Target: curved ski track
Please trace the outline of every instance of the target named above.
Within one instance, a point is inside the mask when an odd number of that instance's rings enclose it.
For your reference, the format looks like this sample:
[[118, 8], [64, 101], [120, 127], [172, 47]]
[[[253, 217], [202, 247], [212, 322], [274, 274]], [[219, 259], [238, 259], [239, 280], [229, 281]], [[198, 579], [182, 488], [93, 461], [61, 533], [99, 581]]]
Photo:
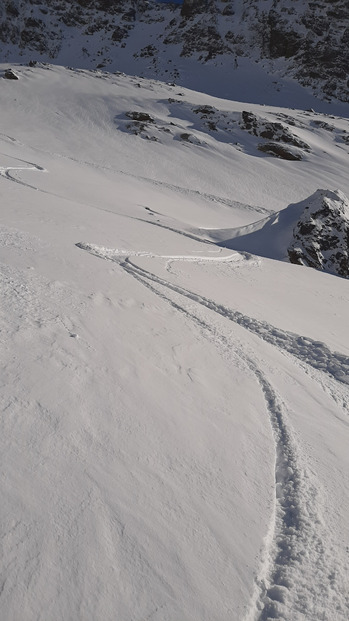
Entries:
[[[163, 279], [131, 262], [129, 256], [156, 256], [146, 252], [137, 252], [121, 251], [103, 248], [80, 241], [77, 246], [101, 258], [110, 260], [119, 263], [125, 271], [144, 280], [158, 284], [205, 307], [243, 327], [279, 349], [288, 352], [303, 362], [332, 376], [337, 380], [345, 384], [349, 384], [349, 358], [337, 352], [332, 352], [323, 342], [314, 340], [310, 338], [276, 328], [267, 322], [255, 319], [217, 303], [210, 299]], [[177, 257], [161, 256], [167, 260], [231, 261], [243, 256], [236, 253], [227, 257]]]
[[[96, 169], [120, 174], [136, 180], [141, 180], [155, 187], [165, 188], [175, 193], [205, 200], [210, 203], [214, 203], [237, 209], [244, 211], [250, 211], [260, 213], [269, 217], [276, 210], [252, 205], [246, 204], [223, 197], [184, 187], [158, 180], [148, 177], [139, 175], [120, 169], [114, 169], [109, 166], [79, 159], [71, 156], [64, 155], [46, 150], [31, 147], [8, 135], [0, 133], [0, 140], [12, 144], [28, 148], [36, 152], [43, 153], [51, 156], [69, 160], [78, 164], [89, 166]], [[27, 164], [24, 168], [19, 167], [13, 168], [18, 170], [30, 168], [40, 171], [45, 171], [47, 170], [36, 164], [8, 156]], [[20, 181], [10, 175], [0, 173], [4, 176], [13, 181], [34, 189], [50, 194], [50, 192], [35, 187]], [[0, 171], [11, 170], [6, 168], [0, 168]], [[174, 229], [175, 232], [182, 232]], [[54, 197], [59, 195], [52, 194]], [[149, 221], [150, 225], [154, 223]], [[209, 241], [206, 243], [215, 243]], [[63, 195], [61, 198], [66, 199]]]
[[[0, 166], [0, 176], [1, 176], [13, 182], [30, 188], [38, 191], [37, 187], [27, 183], [18, 179], [12, 175], [11, 171], [32, 170], [43, 172], [47, 172], [44, 168], [32, 162], [11, 156], [2, 153], [0, 154], [26, 165], [24, 166]], [[8, 142], [19, 144], [15, 139], [8, 136], [6, 136]]]
[[[339, 576], [345, 576], [347, 568], [337, 573], [338, 561], [335, 550], [321, 517], [321, 503], [316, 486], [302, 461], [300, 451], [291, 431], [286, 407], [256, 360], [245, 352], [243, 346], [233, 342], [214, 326], [197, 314], [193, 302], [243, 327], [279, 349], [290, 353], [301, 361], [334, 376], [337, 381], [347, 383], [349, 376], [349, 361], [345, 356], [330, 351], [325, 344], [293, 333], [280, 330], [267, 323], [249, 317], [163, 279], [133, 263], [129, 256], [153, 256], [149, 253], [142, 253], [110, 250], [86, 243], [77, 243], [78, 247], [101, 258], [117, 262], [123, 270], [179, 311], [219, 348], [222, 355], [229, 360], [234, 350], [258, 382], [263, 395], [275, 443], [275, 466], [274, 509], [265, 543], [262, 562], [252, 598], [245, 616], [245, 621], [267, 621], [274, 619], [289, 621], [346, 621], [349, 617], [349, 598]], [[168, 260], [197, 260], [197, 257], [162, 257]], [[224, 258], [200, 257], [200, 260], [234, 260], [233, 255]]]

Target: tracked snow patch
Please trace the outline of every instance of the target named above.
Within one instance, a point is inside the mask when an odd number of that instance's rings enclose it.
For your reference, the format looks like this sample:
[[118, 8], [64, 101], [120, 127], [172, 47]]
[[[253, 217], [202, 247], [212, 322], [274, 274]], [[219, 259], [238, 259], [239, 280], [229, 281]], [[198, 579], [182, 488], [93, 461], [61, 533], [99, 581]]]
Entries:
[[187, 262], [224, 262], [224, 263], [245, 261], [245, 257], [239, 253], [235, 252], [234, 254], [218, 256], [196, 255], [159, 255], [145, 251], [121, 250], [103, 247], [83, 242], [78, 242], [76, 246], [83, 250], [85, 250], [98, 257], [115, 261], [119, 257], [121, 261], [123, 258], [134, 257], [140, 257], [159, 258], [164, 259], [168, 262]]
[[[40, 66], [18, 68], [19, 82], [1, 81], [0, 98], [0, 193], [1, 215], [0, 246], [0, 365], [2, 378], [0, 430], [1, 474], [1, 617], [24, 621], [69, 617], [86, 621], [125, 619], [160, 621], [247, 621], [274, 612], [288, 621], [348, 621], [349, 463], [348, 384], [335, 378], [345, 370], [349, 352], [346, 340], [349, 281], [279, 261], [271, 261], [218, 246], [213, 234], [249, 224], [309, 195], [326, 180], [329, 187], [340, 187], [349, 196], [347, 120], [308, 112], [227, 101], [141, 78]], [[225, 120], [239, 119], [244, 109], [261, 119], [284, 124], [311, 148], [301, 163], [256, 155], [256, 137], [232, 123], [230, 133], [223, 128]], [[174, 131], [204, 136], [205, 148], [164, 136], [162, 141], [143, 140], [117, 129], [114, 119], [136, 110], [145, 111], [156, 120], [179, 125]], [[74, 245], [80, 240], [93, 240], [98, 246], [83, 244], [84, 252]], [[46, 176], [30, 168], [34, 164], [50, 171]], [[170, 98], [183, 100], [183, 105], [168, 102]]]
[[[10, 156], [6, 156], [19, 162], [26, 165], [24, 166], [0, 166], [0, 176], [4, 177], [9, 180], [15, 183], [37, 190], [38, 188], [32, 185], [27, 183], [22, 180], [17, 178], [14, 174], [17, 171], [33, 171], [46, 172], [45, 168], [39, 165], [22, 159], [16, 158]], [[4, 137], [15, 144], [18, 142], [16, 140], [6, 136]]]
[[[321, 514], [321, 503], [313, 481], [303, 464], [288, 419], [287, 410], [257, 361], [248, 354], [208, 320], [197, 314], [198, 305], [226, 319], [233, 321], [281, 349], [286, 347], [284, 341], [288, 341], [293, 355], [302, 359], [303, 353], [297, 345], [299, 336], [276, 331], [273, 327], [230, 310], [190, 291], [177, 286], [136, 265], [133, 261], [137, 253], [130, 254], [133, 260], [124, 257], [123, 253], [107, 251], [94, 245], [78, 244], [81, 249], [88, 250], [96, 256], [119, 263], [126, 272], [200, 328], [229, 360], [233, 348], [237, 349], [241, 358], [257, 380], [263, 394], [275, 443], [275, 506], [265, 544], [264, 559], [256, 584], [256, 589], [245, 621], [267, 621], [271, 619], [289, 620], [289, 610], [312, 621], [317, 621], [320, 615], [327, 621], [331, 621], [331, 617], [327, 615], [327, 599], [331, 600], [331, 607], [335, 607], [341, 620], [346, 617], [347, 605], [340, 581], [335, 579], [336, 566], [324, 544], [327, 535]], [[310, 585], [302, 583], [301, 576], [312, 572], [315, 565], [318, 572]], [[140, 252], [137, 256], [150, 256]], [[314, 347], [321, 345], [313, 342]], [[341, 568], [341, 577], [345, 570]]]
[[[256, 334], [262, 339], [291, 354], [297, 358], [315, 368], [334, 376], [339, 381], [349, 385], [349, 358], [337, 352], [332, 352], [323, 342], [282, 330], [262, 321], [247, 316], [240, 312], [230, 309], [192, 291], [171, 283], [140, 267], [130, 260], [130, 256], [155, 256], [145, 252], [136, 252], [130, 253], [125, 250], [114, 250], [83, 242], [78, 242], [76, 246], [96, 256], [119, 263], [129, 274], [139, 276], [144, 279], [161, 284], [167, 288], [195, 301]], [[187, 257], [169, 257], [164, 256], [160, 258], [171, 260], [187, 260]], [[235, 254], [222, 260], [236, 260]], [[217, 258], [204, 258], [205, 261], [217, 261]], [[203, 260], [203, 257], [196, 258], [190, 257], [189, 260]]]

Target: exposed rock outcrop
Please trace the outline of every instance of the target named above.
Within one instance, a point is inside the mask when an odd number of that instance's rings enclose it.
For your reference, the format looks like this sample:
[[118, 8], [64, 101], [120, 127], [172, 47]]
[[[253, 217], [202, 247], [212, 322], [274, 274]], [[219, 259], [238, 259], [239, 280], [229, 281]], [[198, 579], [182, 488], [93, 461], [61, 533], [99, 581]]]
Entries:
[[10, 80], [17, 80], [19, 79], [15, 72], [12, 69], [8, 68], [10, 69], [6, 69], [4, 73], [4, 78]]
[[296, 161], [302, 160], [304, 152], [310, 151], [309, 145], [303, 141], [291, 131], [284, 123], [267, 121], [248, 111], [242, 111], [240, 126], [251, 134], [267, 141], [258, 145], [258, 149], [262, 152], [270, 154], [285, 160]]
[[242, 252], [247, 252], [276, 260], [289, 261], [295, 264], [309, 267], [345, 278], [349, 278], [349, 199], [339, 190], [332, 191], [319, 189], [308, 198], [298, 203], [290, 204], [286, 208], [252, 224], [237, 229], [229, 230], [229, 237], [224, 240], [220, 237], [219, 245]]
[[317, 190], [309, 199], [302, 215], [293, 231], [293, 239], [288, 249], [289, 260], [293, 263], [308, 266], [347, 278], [349, 277], [349, 200], [341, 191]]

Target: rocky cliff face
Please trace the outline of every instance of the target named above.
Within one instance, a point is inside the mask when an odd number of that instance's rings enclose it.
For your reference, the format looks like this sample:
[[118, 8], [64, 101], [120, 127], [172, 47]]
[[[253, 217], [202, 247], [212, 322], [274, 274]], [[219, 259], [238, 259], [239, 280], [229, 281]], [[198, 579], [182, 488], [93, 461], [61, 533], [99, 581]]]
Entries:
[[347, 0], [293, 0], [199, 0], [184, 0], [182, 5], [160, 4], [152, 0], [3, 0], [0, 7], [0, 49], [4, 61], [16, 50], [25, 58], [30, 54], [39, 60], [66, 59], [69, 40], [74, 39], [74, 56], [70, 64], [79, 64], [79, 58], [90, 59], [90, 68], [115, 66], [121, 50], [126, 48], [135, 59], [150, 58], [149, 75], [163, 77], [158, 60], [166, 48], [173, 64], [171, 76], [175, 77], [181, 57], [191, 57], [203, 64], [214, 59], [226, 59], [227, 55], [236, 62], [243, 56], [268, 64], [268, 72], [276, 72], [296, 78], [301, 84], [311, 87], [318, 96], [327, 99], [335, 98], [345, 102], [349, 102], [349, 5]]
[[288, 249], [288, 254], [290, 262], [311, 267], [344, 277], [349, 279], [349, 202], [346, 196], [340, 191], [319, 190], [310, 197], [307, 205], [293, 232], [293, 239]]

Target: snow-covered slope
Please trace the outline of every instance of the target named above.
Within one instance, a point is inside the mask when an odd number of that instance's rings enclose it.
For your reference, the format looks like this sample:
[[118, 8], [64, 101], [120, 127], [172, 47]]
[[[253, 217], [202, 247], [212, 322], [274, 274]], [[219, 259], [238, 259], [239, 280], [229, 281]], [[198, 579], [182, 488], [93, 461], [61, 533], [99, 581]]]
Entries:
[[[1, 80], [0, 154], [1, 422], [1, 617], [3, 621], [151, 619], [157, 621], [348, 620], [348, 586], [349, 505], [348, 408], [349, 404], [348, 281], [313, 269], [221, 246], [234, 230], [251, 225], [323, 188], [337, 188], [349, 195], [347, 121], [340, 117], [221, 100], [182, 88], [126, 76], [42, 66], [14, 68], [19, 80]], [[292, 160], [278, 157], [280, 145], [300, 157]]]

